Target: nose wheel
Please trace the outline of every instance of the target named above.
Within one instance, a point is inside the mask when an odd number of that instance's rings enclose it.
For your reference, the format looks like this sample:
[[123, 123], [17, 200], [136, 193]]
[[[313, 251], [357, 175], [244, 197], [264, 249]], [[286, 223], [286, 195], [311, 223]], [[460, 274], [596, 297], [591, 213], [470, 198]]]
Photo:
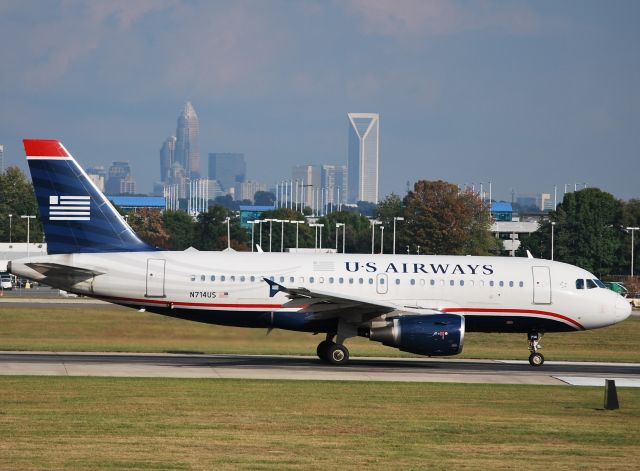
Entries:
[[541, 348], [540, 344], [540, 340], [543, 336], [537, 332], [531, 332], [528, 334], [529, 350], [531, 353], [529, 357], [529, 362], [531, 366], [536, 367], [541, 367], [544, 363], [544, 356], [537, 351]]

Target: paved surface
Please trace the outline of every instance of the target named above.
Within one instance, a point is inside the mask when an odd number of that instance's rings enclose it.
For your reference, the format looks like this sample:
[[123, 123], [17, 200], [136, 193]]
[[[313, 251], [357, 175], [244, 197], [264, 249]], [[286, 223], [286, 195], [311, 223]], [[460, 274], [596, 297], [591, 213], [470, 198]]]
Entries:
[[286, 356], [156, 354], [56, 353], [32, 353], [0, 352], [0, 375], [32, 375], [132, 377], [224, 378], [383, 381], [490, 383], [503, 384], [571, 384], [574, 377], [576, 384], [601, 384], [605, 378], [614, 379], [628, 386], [640, 386], [640, 364], [548, 362], [541, 368], [530, 367], [527, 362], [514, 361], [417, 359], [354, 358], [348, 366], [334, 367], [323, 363], [314, 357]]

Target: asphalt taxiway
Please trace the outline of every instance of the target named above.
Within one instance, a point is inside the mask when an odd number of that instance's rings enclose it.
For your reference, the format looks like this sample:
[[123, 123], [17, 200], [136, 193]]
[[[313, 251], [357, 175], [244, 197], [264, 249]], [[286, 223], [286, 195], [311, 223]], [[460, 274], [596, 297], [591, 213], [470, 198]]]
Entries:
[[324, 363], [314, 357], [296, 356], [217, 355], [189, 354], [74, 353], [34, 352], [0, 352], [0, 375], [100, 376], [107, 377], [231, 378], [311, 380], [393, 381], [414, 382], [449, 382], [515, 384], [547, 384], [603, 385], [605, 379], [615, 379], [618, 386], [640, 387], [640, 364], [623, 363], [547, 362], [541, 368], [533, 368], [526, 361], [484, 360], [371, 358], [367, 357], [353, 358], [347, 366], [335, 367]]

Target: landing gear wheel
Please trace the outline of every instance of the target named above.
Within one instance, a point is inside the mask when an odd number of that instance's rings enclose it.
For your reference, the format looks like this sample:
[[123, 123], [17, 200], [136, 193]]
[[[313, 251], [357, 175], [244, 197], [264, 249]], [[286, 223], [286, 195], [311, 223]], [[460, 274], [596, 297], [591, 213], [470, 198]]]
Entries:
[[344, 365], [348, 363], [349, 357], [349, 351], [344, 345], [334, 344], [328, 348], [326, 358], [329, 363], [339, 366]]
[[317, 347], [317, 355], [321, 360], [328, 361], [328, 351], [330, 347], [335, 343], [330, 340], [325, 340], [321, 342], [320, 342]]
[[535, 367], [539, 367], [543, 365], [544, 363], [544, 357], [541, 353], [533, 352], [529, 357], [529, 362], [531, 366]]

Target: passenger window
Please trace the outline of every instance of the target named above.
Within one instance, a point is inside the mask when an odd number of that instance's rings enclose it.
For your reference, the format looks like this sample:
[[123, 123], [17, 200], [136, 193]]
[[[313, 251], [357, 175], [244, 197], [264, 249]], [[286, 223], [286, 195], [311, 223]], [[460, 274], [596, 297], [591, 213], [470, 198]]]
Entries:
[[453, 279], [451, 280], [450, 280], [449, 284], [451, 285], [449, 286], [454, 286], [455, 282]]
[[379, 279], [379, 283], [382, 285], [386, 284], [385, 283], [385, 279], [382, 277], [380, 278]]
[[240, 281], [243, 282], [245, 282], [246, 278], [244, 275], [240, 277]]
[[395, 279], [395, 284], [398, 285], [400, 285], [400, 279], [398, 278]]
[[206, 276], [205, 275], [201, 275], [200, 280], [204, 282], [206, 280]]
[[412, 286], [415, 285], [415, 279], [411, 279], [410, 282], [410, 283]]
[[368, 281], [371, 286], [373, 283], [373, 278], [369, 278]]
[[290, 277], [289, 281], [291, 282], [289, 283], [294, 283], [294, 277], [292, 277], [294, 276]]
[[492, 287], [494, 286], [494, 282], [492, 279], [489, 283], [489, 286]]
[[363, 278], [359, 278], [359, 284], [363, 284], [364, 282]]
[[274, 276], [270, 276], [269, 278], [271, 281], [275, 281], [275, 277]]
[[220, 281], [223, 282], [226, 280], [226, 277], [223, 275], [220, 276]]
[[235, 275], [231, 275], [233, 276], [230, 276], [230, 282], [235, 282]]
[[280, 281], [282, 284], [285, 280], [285, 277], [283, 276], [280, 277]]
[[196, 279], [196, 275], [191, 275], [190, 277], [190, 281], [194, 282]]
[[524, 285], [524, 284], [521, 280], [519, 283], [519, 287], [521, 287], [521, 289]]
[[499, 284], [500, 287], [504, 287], [504, 282], [502, 281], [500, 281]]
[[349, 284], [353, 284], [354, 280], [353, 278], [349, 278]]
[[431, 281], [430, 279], [430, 284], [431, 286], [435, 286], [435, 284], [436, 284], [434, 279], [432, 279]]
[[329, 279], [328, 279], [330, 284], [333, 284], [334, 283], [334, 279], [333, 277], [329, 277]]
[[339, 283], [342, 284], [344, 283], [344, 278], [340, 277], [339, 279]]
[[584, 289], [584, 280], [582, 279], [577, 279], [576, 282], [576, 289], [580, 290], [583, 289]]
[[587, 289], [592, 289], [597, 288], [597, 286], [593, 279], [588, 279], [586, 280], [587, 284]]
[[464, 280], [460, 280], [460, 283], [459, 281], [460, 286], [464, 286]]
[[216, 279], [215, 275], [211, 275], [210, 280], [213, 282], [215, 282], [215, 277]]
[[509, 282], [509, 287], [514, 287], [514, 282], [512, 281]]
[[309, 277], [309, 281], [310, 283], [314, 283], [314, 277]]

